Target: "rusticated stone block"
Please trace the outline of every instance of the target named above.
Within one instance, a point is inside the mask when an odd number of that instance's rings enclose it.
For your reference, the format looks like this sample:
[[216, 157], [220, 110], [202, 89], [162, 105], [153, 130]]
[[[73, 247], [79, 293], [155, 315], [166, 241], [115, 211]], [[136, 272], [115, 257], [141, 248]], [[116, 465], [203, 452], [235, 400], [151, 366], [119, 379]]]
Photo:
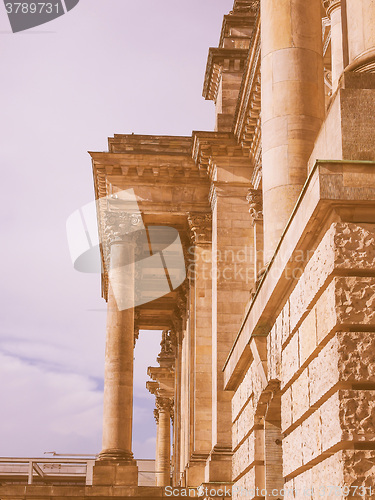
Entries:
[[302, 430], [300, 425], [296, 429], [283, 439], [282, 448], [283, 446], [283, 473], [284, 477], [289, 475], [297, 469], [303, 465], [302, 444]]
[[343, 431], [342, 434], [342, 439], [346, 440], [363, 441], [375, 441], [375, 391], [371, 390], [342, 390], [339, 392], [340, 402], [339, 415]]
[[294, 491], [295, 491], [294, 480], [295, 479], [291, 479], [284, 484], [284, 496], [281, 498], [287, 498], [285, 499], [291, 500], [295, 498]]
[[359, 224], [347, 223], [337, 223], [333, 224], [334, 233], [335, 265], [337, 268], [346, 269], [373, 270], [375, 266], [375, 224]]
[[375, 364], [374, 347], [375, 333], [371, 332], [337, 332], [336, 334], [322, 350], [316, 358], [312, 360], [308, 368], [309, 378], [310, 404], [314, 404], [336, 384], [339, 382], [354, 382], [358, 383], [365, 382], [375, 382]]
[[[312, 469], [312, 480], [314, 487], [315, 498], [329, 500], [336, 498], [343, 500], [347, 498], [352, 498], [364, 500], [371, 500], [374, 498], [375, 478], [375, 450], [343, 450], [332, 455], [316, 465]], [[350, 492], [349, 496], [344, 493]]]
[[295, 477], [294, 480], [295, 498], [299, 498], [309, 500], [313, 500], [313, 489], [312, 470], [310, 469]]
[[[245, 490], [250, 497], [251, 499], [251, 492], [254, 492], [256, 488], [256, 471], [255, 467], [251, 469], [250, 470], [250, 471], [245, 474], [244, 479], [244, 484]], [[243, 494], [242, 497], [243, 499]]]
[[375, 278], [371, 277], [344, 277], [340, 278], [336, 278], [336, 290], [335, 288], [337, 319], [338, 323], [343, 324], [375, 325]]
[[255, 419], [255, 413], [252, 400], [250, 400], [243, 410], [239, 417], [237, 421], [237, 442], [241, 442], [241, 441], [250, 431], [253, 428]]
[[343, 463], [340, 451], [312, 467], [312, 483], [314, 487], [314, 498], [321, 498], [325, 500], [331, 500], [335, 498], [342, 500], [342, 496], [334, 497], [327, 487], [329, 486], [337, 487], [341, 492], [344, 485], [344, 478]]
[[289, 300], [288, 300], [285, 305], [281, 314], [282, 318], [282, 345], [286, 342], [290, 335], [290, 305]]
[[245, 376], [241, 383], [237, 389], [232, 399], [232, 421], [234, 421], [245, 405], [251, 397], [253, 393], [252, 369], [250, 368], [245, 375]]
[[316, 296], [334, 270], [355, 269], [360, 271], [373, 270], [375, 266], [375, 224], [333, 223], [318, 246], [313, 256], [308, 255], [304, 258], [308, 261], [303, 274], [292, 293], [289, 300], [290, 304], [290, 332], [292, 333]]
[[302, 366], [312, 354], [316, 348], [317, 344], [316, 319], [316, 308], [314, 307], [302, 323], [298, 331], [299, 338], [299, 342], [300, 362]]
[[324, 452], [341, 441], [375, 441], [375, 391], [351, 390], [340, 390], [330, 397], [320, 408], [322, 425], [322, 448]]
[[321, 422], [320, 409], [318, 409], [303, 422], [301, 426], [302, 430], [302, 446], [303, 464], [306, 465], [312, 460], [316, 458], [321, 454], [322, 446], [321, 426]]
[[268, 369], [268, 380], [280, 380], [281, 374], [281, 360], [282, 338], [282, 322], [280, 316], [279, 317], [267, 338], [267, 355], [268, 361], [267, 365]]
[[299, 349], [298, 334], [295, 334], [287, 345], [284, 349], [282, 353], [281, 386], [285, 386], [296, 373], [298, 370], [300, 365], [299, 362]]
[[285, 393], [281, 395], [281, 420], [282, 432], [286, 432], [284, 431], [289, 428], [292, 424], [292, 391], [290, 386]]
[[256, 496], [256, 487], [262, 489], [262, 480], [258, 476], [263, 473], [260, 472], [261, 466], [257, 466], [252, 468], [237, 481], [234, 484], [232, 490], [232, 498], [239, 500], [245, 498], [249, 499], [255, 498], [259, 498], [259, 496]]
[[256, 363], [252, 363], [250, 370], [251, 372], [252, 384], [253, 388], [254, 400], [254, 406], [256, 406], [256, 404], [265, 388], [265, 383], [262, 377], [261, 376], [259, 367]]
[[238, 421], [235, 421], [232, 425], [232, 447], [235, 448], [238, 444], [239, 440], [238, 439]]
[[241, 493], [241, 489], [242, 490], [244, 491], [245, 487], [245, 480], [244, 476], [243, 476], [234, 483], [232, 491], [232, 498], [235, 500], [239, 500], [244, 497], [243, 496]]
[[329, 398], [320, 408], [321, 421], [322, 445], [322, 450], [326, 451], [333, 446], [341, 441], [342, 434], [342, 430], [341, 423], [339, 417], [339, 408], [340, 404], [339, 397], [339, 393], [337, 392]]
[[247, 438], [236, 451], [233, 456], [232, 461], [232, 475], [233, 479], [237, 478], [241, 473], [249, 464], [249, 443]]
[[340, 374], [340, 380], [358, 382], [375, 382], [375, 357], [374, 352], [375, 332], [338, 332], [336, 335], [337, 342], [338, 362], [338, 370]]
[[338, 357], [338, 346], [337, 337], [334, 337], [323, 349], [316, 358], [313, 359], [308, 367], [309, 381], [310, 403], [312, 405], [314, 404], [330, 390], [340, 379], [340, 374], [338, 368], [337, 355]]
[[293, 403], [292, 415], [293, 423], [297, 421], [310, 407], [309, 396], [309, 386], [308, 371], [305, 369], [291, 386], [292, 394], [292, 405]]
[[317, 344], [320, 345], [321, 343], [334, 328], [337, 324], [336, 308], [335, 295], [336, 283], [335, 278], [328, 286], [325, 290], [322, 295], [319, 299], [316, 305], [317, 327]]
[[[374, 498], [375, 484], [375, 450], [346, 450], [341, 452], [341, 458], [343, 465], [344, 484], [349, 487], [358, 486], [366, 487], [365, 494], [360, 497], [365, 500], [369, 500]], [[370, 487], [372, 494], [370, 494]]]

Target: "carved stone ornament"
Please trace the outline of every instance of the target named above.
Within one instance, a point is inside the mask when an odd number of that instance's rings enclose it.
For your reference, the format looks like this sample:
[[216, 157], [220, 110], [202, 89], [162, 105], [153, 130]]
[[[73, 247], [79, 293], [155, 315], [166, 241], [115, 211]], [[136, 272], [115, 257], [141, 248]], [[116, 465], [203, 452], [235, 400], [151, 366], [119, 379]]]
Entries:
[[156, 400], [156, 409], [160, 412], [167, 412], [171, 413], [172, 411], [173, 405], [174, 403], [172, 398], [161, 397], [157, 397]]
[[253, 225], [257, 221], [263, 220], [263, 199], [261, 190], [250, 189], [246, 198], [250, 206], [249, 211]]
[[189, 213], [188, 217], [188, 221], [191, 232], [193, 243], [210, 243], [212, 239], [212, 213]]
[[176, 343], [176, 337], [173, 331], [171, 330], [164, 330], [162, 333], [162, 340], [160, 344], [161, 346], [161, 351], [159, 357], [175, 355]]
[[159, 422], [159, 411], [156, 407], [153, 412], [155, 420], [158, 425]]
[[230, 12], [233, 13], [243, 13], [250, 12], [252, 13], [257, 12], [260, 6], [260, 0], [236, 0], [234, 4], [234, 10]]
[[138, 225], [141, 230], [142, 224], [142, 218], [140, 213], [131, 213], [124, 211], [106, 211], [105, 214], [105, 235], [109, 245], [115, 241], [120, 241], [130, 233], [134, 231]]

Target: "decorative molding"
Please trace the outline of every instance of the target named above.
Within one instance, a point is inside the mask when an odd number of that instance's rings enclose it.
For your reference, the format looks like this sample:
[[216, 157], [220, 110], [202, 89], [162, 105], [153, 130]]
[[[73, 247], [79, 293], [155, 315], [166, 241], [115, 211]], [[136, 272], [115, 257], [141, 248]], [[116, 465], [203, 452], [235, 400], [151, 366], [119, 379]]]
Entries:
[[330, 16], [333, 11], [338, 8], [341, 8], [341, 0], [323, 0], [323, 5], [326, 11], [328, 16]]
[[238, 48], [215, 48], [211, 47], [209, 51], [204, 84], [203, 95], [206, 100], [212, 100], [216, 102], [222, 72], [232, 72], [243, 73], [245, 63], [248, 53], [248, 49]]
[[140, 312], [139, 308], [134, 308], [134, 348], [136, 345], [136, 343], [139, 337], [140, 329], [138, 325], [139, 324], [140, 316]]
[[187, 318], [187, 306], [188, 292], [189, 290], [187, 281], [185, 281], [183, 285], [182, 284], [179, 288], [176, 300], [176, 316], [181, 319], [181, 330], [182, 330]]
[[175, 314], [172, 318], [173, 331], [175, 335], [177, 345], [181, 345], [182, 341], [184, 335], [183, 322], [182, 318], [177, 316], [177, 314]]
[[153, 411], [154, 417], [157, 424], [159, 423], [159, 411], [156, 407]]
[[137, 327], [135, 327], [134, 330], [134, 348], [136, 345], [136, 343], [139, 337], [140, 329]]
[[210, 189], [209, 196], [209, 201], [211, 206], [212, 212], [215, 209], [217, 201], [217, 192], [216, 188], [214, 184], [212, 184]]
[[235, 0], [232, 13], [246, 13], [248, 12], [255, 13], [259, 10], [260, 6], [260, 0]]
[[188, 213], [188, 221], [191, 232], [191, 239], [194, 244], [210, 244], [212, 241], [212, 213]]
[[252, 220], [252, 224], [255, 224], [256, 221], [263, 221], [263, 199], [262, 192], [259, 188], [258, 190], [253, 189], [249, 189], [249, 191], [246, 198], [250, 206], [249, 211]]
[[160, 415], [160, 412], [167, 412], [171, 413], [174, 403], [173, 398], [170, 398], [157, 396], [156, 399], [156, 408]]
[[106, 211], [104, 215], [105, 217], [105, 229], [104, 231], [107, 244], [111, 244], [115, 242], [120, 242], [131, 233], [133, 232], [136, 227], [142, 225], [142, 218], [141, 213], [137, 212], [132, 213], [125, 211]]
[[164, 357], [175, 357], [176, 344], [177, 344], [176, 340], [176, 336], [174, 332], [171, 330], [164, 330], [162, 333], [161, 350], [158, 359]]

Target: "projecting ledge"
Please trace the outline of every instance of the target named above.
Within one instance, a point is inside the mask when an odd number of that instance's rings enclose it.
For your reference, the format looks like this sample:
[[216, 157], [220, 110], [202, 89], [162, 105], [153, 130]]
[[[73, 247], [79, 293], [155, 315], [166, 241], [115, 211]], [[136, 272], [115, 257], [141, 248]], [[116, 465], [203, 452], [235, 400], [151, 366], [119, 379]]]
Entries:
[[254, 296], [247, 307], [243, 322], [223, 369], [225, 389], [234, 391], [239, 384], [241, 374], [251, 362], [250, 337], [255, 336], [267, 336], [285, 303], [288, 295], [297, 282], [303, 268], [307, 263], [311, 252], [316, 246], [330, 222], [339, 221], [375, 223], [375, 162], [365, 161], [330, 161], [318, 160], [311, 172], [304, 186], [272, 259]]

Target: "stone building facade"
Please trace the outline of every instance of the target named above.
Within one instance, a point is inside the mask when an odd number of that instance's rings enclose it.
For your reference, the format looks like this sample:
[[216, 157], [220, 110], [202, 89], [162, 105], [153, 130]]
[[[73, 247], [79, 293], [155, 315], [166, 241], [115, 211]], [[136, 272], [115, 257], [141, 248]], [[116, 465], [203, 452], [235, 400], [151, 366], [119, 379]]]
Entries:
[[[375, 0], [234, 0], [233, 10], [224, 17], [218, 48], [210, 48], [202, 95], [216, 105], [216, 124], [214, 132], [194, 131], [191, 137], [117, 135], [109, 139], [109, 152], [91, 153], [97, 200], [107, 200], [98, 206], [99, 227], [103, 237], [103, 295], [108, 303], [103, 449], [94, 466], [92, 486], [106, 492], [103, 498], [119, 495], [121, 490], [137, 496], [137, 467], [132, 454], [132, 396], [134, 340], [142, 329], [163, 330], [161, 350], [155, 367], [150, 367], [148, 388], [155, 396], [157, 431], [156, 465], [158, 486], [202, 487], [206, 497], [214, 497], [203, 488], [232, 489], [233, 498], [277, 498], [314, 499], [375, 498], [375, 45]], [[127, 269], [127, 292], [140, 295], [136, 308], [118, 309], [109, 275], [116, 259], [144, 261], [150, 246], [151, 254], [162, 253], [167, 243], [162, 237], [158, 247], [149, 241], [126, 243], [121, 234], [111, 238], [116, 219], [133, 209], [117, 194], [133, 188], [144, 227], [172, 227], [178, 231], [184, 254], [186, 281], [162, 294], [154, 268]], [[164, 267], [172, 277], [178, 268], [176, 254]], [[141, 495], [161, 497], [166, 491], [156, 488]], [[138, 281], [145, 285], [135, 293]], [[104, 215], [110, 210], [112, 223]]]

